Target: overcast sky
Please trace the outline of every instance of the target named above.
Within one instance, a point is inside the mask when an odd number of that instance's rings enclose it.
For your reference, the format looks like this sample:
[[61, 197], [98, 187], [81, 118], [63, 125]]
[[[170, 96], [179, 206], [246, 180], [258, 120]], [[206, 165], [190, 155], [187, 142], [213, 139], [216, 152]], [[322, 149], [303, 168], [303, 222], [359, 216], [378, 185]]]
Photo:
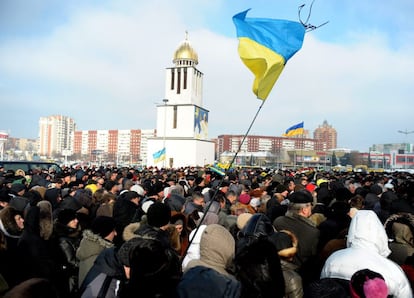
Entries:
[[[73, 117], [79, 130], [110, 129], [151, 129], [156, 127], [156, 105], [162, 103], [165, 90], [165, 69], [172, 66], [173, 55], [188, 30], [190, 42], [199, 55], [198, 69], [204, 73], [204, 87], [203, 106], [209, 110], [209, 138], [223, 134], [244, 134], [261, 103], [251, 91], [253, 76], [240, 60], [237, 51], [238, 42], [231, 16], [251, 7], [248, 17], [298, 20], [298, 5], [307, 4], [301, 14], [306, 18], [311, 1], [281, 0], [177, 0], [173, 1], [109, 0], [75, 0], [67, 1], [45, 0], [0, 0], [0, 98], [1, 108], [0, 129], [9, 133], [11, 137], [34, 138], [38, 136], [39, 117], [57, 114]], [[325, 26], [306, 34], [302, 49], [290, 59], [259, 114], [251, 130], [250, 135], [280, 136], [289, 127], [304, 120], [304, 127], [311, 132], [326, 120], [338, 131], [338, 147], [367, 151], [370, 145], [379, 143], [414, 142], [414, 134], [404, 134], [397, 131], [414, 131], [413, 112], [414, 74], [414, 0], [380, 1], [345, 1], [315, 0], [309, 22], [314, 25], [329, 21]]]

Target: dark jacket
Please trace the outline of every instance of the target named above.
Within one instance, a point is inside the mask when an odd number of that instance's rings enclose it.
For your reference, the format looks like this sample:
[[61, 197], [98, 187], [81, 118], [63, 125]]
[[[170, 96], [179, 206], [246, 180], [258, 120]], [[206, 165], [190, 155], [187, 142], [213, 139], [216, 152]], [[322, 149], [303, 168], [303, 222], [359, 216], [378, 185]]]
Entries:
[[29, 208], [25, 217], [25, 228], [17, 244], [17, 250], [20, 257], [18, 262], [24, 270], [20, 270], [20, 281], [35, 277], [47, 278], [52, 280], [56, 280], [56, 264], [54, 261], [50, 241], [43, 239], [40, 235], [40, 226], [39, 222], [40, 218], [40, 207], [34, 206]]
[[[241, 289], [240, 284], [237, 280], [219, 273], [213, 269], [202, 266], [196, 266], [187, 271], [178, 285], [177, 288], [178, 297], [187, 298], [191, 297], [206, 298], [216, 297], [231, 298], [240, 297], [240, 293]], [[194, 285], [198, 285], [195, 288]]]
[[53, 240], [53, 244], [55, 256], [55, 260], [58, 266], [59, 284], [57, 285], [58, 289], [63, 297], [74, 291], [77, 291], [78, 287], [79, 261], [76, 256], [76, 252], [80, 244], [80, 230], [76, 230], [69, 227], [58, 222], [55, 222]]

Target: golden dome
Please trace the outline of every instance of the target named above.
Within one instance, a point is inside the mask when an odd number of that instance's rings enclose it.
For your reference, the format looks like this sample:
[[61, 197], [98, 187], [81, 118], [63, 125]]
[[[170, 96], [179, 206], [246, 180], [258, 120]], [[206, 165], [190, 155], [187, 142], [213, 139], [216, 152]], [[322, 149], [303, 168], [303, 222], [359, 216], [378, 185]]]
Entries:
[[174, 54], [173, 63], [178, 64], [182, 64], [179, 62], [186, 61], [191, 61], [195, 64], [197, 65], [198, 63], [198, 56], [197, 52], [193, 49], [188, 40], [188, 33], [186, 32], [185, 40], [180, 44], [178, 48], [175, 52]]

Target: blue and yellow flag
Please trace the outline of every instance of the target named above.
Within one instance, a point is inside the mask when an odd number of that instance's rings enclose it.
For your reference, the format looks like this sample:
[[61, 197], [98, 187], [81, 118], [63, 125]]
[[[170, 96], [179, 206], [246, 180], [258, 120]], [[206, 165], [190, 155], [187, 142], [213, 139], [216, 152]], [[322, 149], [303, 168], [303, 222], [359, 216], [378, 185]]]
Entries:
[[154, 163], [157, 163], [162, 161], [165, 160], [166, 156], [166, 149], [164, 146], [164, 148], [158, 151], [153, 154]]
[[287, 62], [302, 46], [305, 33], [305, 28], [301, 23], [292, 21], [261, 18], [245, 18], [249, 9], [233, 16], [233, 21], [236, 27], [239, 43], [238, 52], [243, 62], [252, 72], [255, 76], [253, 87], [253, 91], [259, 99], [265, 100], [268, 96], [284, 67]]
[[304, 134], [304, 122], [302, 122], [288, 128], [283, 135], [283, 136], [287, 137]]

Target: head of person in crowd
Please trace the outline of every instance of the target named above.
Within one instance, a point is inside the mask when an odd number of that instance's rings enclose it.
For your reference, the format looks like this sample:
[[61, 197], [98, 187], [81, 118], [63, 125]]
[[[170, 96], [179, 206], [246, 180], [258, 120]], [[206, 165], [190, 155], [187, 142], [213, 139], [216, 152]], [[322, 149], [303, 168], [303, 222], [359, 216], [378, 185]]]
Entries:
[[92, 221], [91, 226], [91, 231], [95, 234], [99, 235], [102, 238], [107, 240], [111, 242], [113, 241], [115, 236], [116, 236], [115, 224], [115, 220], [111, 217], [107, 216], [98, 216]]
[[162, 201], [164, 198], [164, 190], [165, 186], [163, 182], [161, 181], [156, 181], [152, 186], [148, 195], [150, 197], [158, 201]]
[[151, 237], [134, 237], [123, 244], [117, 254], [120, 261], [124, 266], [126, 276], [129, 280], [124, 289], [125, 297], [133, 297], [137, 295], [144, 297], [168, 297], [175, 292], [176, 287], [181, 277], [181, 268], [179, 260], [176, 254], [175, 254], [159, 240]]
[[112, 180], [108, 180], [105, 184], [104, 189], [105, 187], [105, 190], [116, 195], [117, 195], [118, 191], [119, 193], [120, 187], [117, 181]]
[[148, 225], [165, 230], [167, 227], [170, 221], [171, 217], [171, 210], [169, 206], [163, 203], [159, 202], [154, 202], [156, 203], [151, 204], [148, 209], [147, 212], [147, 221]]
[[274, 244], [277, 250], [279, 256], [281, 260], [285, 260], [291, 262], [296, 254], [298, 245], [298, 240], [296, 236], [293, 232], [286, 230], [282, 230], [273, 234], [269, 237], [270, 241]]
[[76, 211], [72, 209], [63, 209], [59, 211], [56, 222], [61, 225], [66, 226], [71, 229], [75, 230], [79, 228], [78, 227], [79, 221], [78, 220]]
[[288, 209], [289, 211], [297, 214], [304, 217], [309, 218], [312, 214], [312, 210], [313, 198], [311, 194], [306, 190], [299, 190], [301, 191], [294, 192], [288, 196], [288, 198], [290, 202]]
[[361, 269], [354, 273], [351, 278], [350, 283], [350, 293], [352, 298], [388, 298], [388, 287], [382, 275], [376, 272], [372, 271], [368, 269]]
[[24, 221], [22, 213], [13, 207], [12, 206], [8, 206], [0, 210], [0, 232], [9, 237], [16, 238], [20, 237], [23, 231], [24, 227]]

